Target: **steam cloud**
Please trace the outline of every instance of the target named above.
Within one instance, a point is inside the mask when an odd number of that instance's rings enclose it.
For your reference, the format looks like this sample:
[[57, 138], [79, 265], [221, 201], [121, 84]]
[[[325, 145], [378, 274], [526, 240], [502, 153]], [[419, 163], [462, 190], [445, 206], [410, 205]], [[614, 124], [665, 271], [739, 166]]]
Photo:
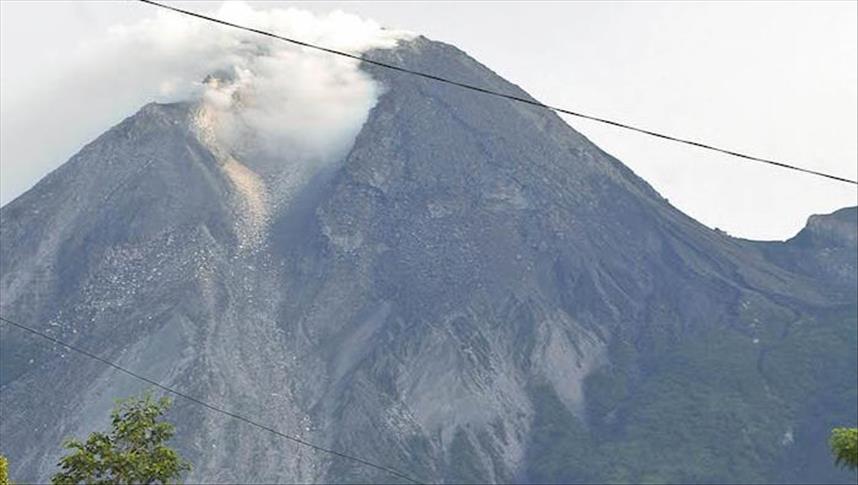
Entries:
[[[227, 151], [244, 153], [270, 160], [286, 160], [291, 164], [325, 164], [344, 156], [383, 88], [357, 68], [357, 61], [305, 49], [272, 39], [161, 10], [156, 16], [133, 25], [114, 26], [100, 41], [81, 46], [77, 53], [53, 80], [50, 91], [26, 98], [34, 104], [29, 117], [3, 121], [14, 145], [15, 131], [45, 130], [50, 142], [69, 151], [51, 156], [67, 159], [86, 137], [90, 139], [149, 101], [170, 102], [201, 99], [213, 116], [218, 141]], [[382, 29], [377, 23], [337, 11], [321, 17], [298, 9], [256, 10], [241, 2], [228, 2], [210, 14], [218, 18], [356, 54], [374, 48], [389, 48], [410, 34]], [[96, 100], [84, 106], [74, 104], [74, 98]], [[54, 104], [65, 107], [47, 116]]]

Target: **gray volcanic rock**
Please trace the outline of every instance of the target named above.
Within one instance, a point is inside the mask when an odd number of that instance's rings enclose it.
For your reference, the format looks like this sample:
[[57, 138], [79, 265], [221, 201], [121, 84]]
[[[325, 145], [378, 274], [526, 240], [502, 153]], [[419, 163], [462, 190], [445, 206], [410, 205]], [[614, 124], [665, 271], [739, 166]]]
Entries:
[[[784, 244], [743, 242], [704, 227], [677, 210], [626, 167], [547, 111], [372, 67], [362, 67], [387, 87], [342, 163], [319, 170], [299, 191], [284, 198], [277, 165], [223, 154], [207, 135], [204, 114], [198, 104], [150, 104], [97, 139], [31, 190], [0, 210], [0, 286], [3, 315], [67, 340], [172, 387], [311, 442], [390, 466], [426, 482], [607, 481], [741, 482], [804, 479], [803, 470], [782, 465], [803, 455], [816, 482], [849, 481], [853, 476], [832, 467], [814, 420], [855, 423], [855, 293], [826, 291], [826, 286], [855, 275], [855, 263], [835, 264], [824, 248], [854, 248], [856, 218], [815, 219], [796, 239]], [[45, 481], [55, 469], [62, 439], [105, 426], [112, 400], [140, 391], [146, 386], [81, 356], [47, 345], [3, 324], [0, 328], [1, 452], [8, 456], [14, 481]], [[170, 417], [177, 425], [176, 445], [195, 464], [189, 482], [396, 482], [396, 477], [294, 444], [178, 399]], [[452, 46], [418, 38], [370, 57], [520, 96], [528, 95]], [[789, 263], [800, 251], [813, 267]], [[812, 360], [829, 367], [820, 379]]]

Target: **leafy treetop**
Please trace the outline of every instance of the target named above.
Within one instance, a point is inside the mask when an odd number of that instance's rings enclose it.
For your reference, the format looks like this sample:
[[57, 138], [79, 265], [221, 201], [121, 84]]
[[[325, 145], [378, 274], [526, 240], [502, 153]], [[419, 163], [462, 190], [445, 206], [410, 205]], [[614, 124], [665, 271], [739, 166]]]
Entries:
[[831, 432], [830, 443], [833, 452], [835, 456], [836, 464], [844, 466], [852, 470], [858, 469], [858, 428], [836, 428]]
[[85, 443], [72, 438], [64, 446], [72, 452], [62, 458], [58, 464], [62, 471], [52, 477], [52, 484], [78, 484], [137, 483], [142, 484], [175, 483], [183, 473], [190, 470], [190, 465], [180, 457], [178, 453], [165, 444], [175, 434], [173, 425], [160, 419], [172, 403], [166, 396], [156, 401], [147, 393], [141, 398], [134, 397], [118, 403], [112, 414], [112, 429], [110, 433], [92, 432]]
[[10, 482], [8, 478], [8, 464], [7, 460], [4, 456], [0, 455], [0, 485], [10, 485]]

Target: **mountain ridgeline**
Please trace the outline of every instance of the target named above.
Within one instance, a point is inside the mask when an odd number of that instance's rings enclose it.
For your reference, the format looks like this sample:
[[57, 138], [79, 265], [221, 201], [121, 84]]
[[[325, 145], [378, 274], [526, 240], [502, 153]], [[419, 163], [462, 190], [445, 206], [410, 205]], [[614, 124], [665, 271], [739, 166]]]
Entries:
[[[30, 190], [0, 210], [0, 286], [3, 316], [40, 329], [176, 389], [313, 443], [384, 464], [426, 482], [680, 482], [684, 483], [855, 482], [856, 474], [835, 468], [825, 442], [830, 428], [858, 422], [858, 208], [813, 217], [801, 233], [785, 243], [740, 240], [705, 227], [673, 207], [644, 181], [548, 111], [369, 66], [361, 67], [386, 87], [343, 161], [316, 169], [300, 184], [291, 183], [281, 164], [218, 149], [197, 103], [149, 104], [92, 142]], [[0, 453], [8, 456], [13, 481], [44, 481], [55, 471], [62, 439], [105, 427], [113, 401], [147, 386], [85, 357], [3, 325], [0, 329]], [[175, 445], [193, 464], [190, 483], [397, 482], [397, 477], [295, 444], [177, 398], [169, 417], [176, 425]], [[367, 55], [376, 59], [523, 97], [524, 93], [454, 47], [419, 37]]]

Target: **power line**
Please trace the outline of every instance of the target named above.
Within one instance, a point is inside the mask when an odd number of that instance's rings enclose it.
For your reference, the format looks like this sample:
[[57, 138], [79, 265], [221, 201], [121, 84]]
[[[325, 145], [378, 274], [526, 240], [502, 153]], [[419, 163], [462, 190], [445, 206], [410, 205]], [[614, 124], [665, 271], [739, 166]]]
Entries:
[[321, 46], [257, 29], [236, 24], [190, 11], [163, 4], [150, 0], [138, 0], [144, 3], [193, 17], [280, 40], [304, 47], [356, 60], [389, 69], [456, 86], [481, 93], [487, 94], [573, 116], [641, 133], [658, 138], [689, 145], [752, 161], [759, 162], [851, 184], [858, 185], [858, 181], [773, 160], [754, 156], [728, 149], [718, 147], [705, 143], [673, 136], [624, 123], [600, 117], [545, 104], [534, 100], [495, 91], [477, 86], [371, 59], [363, 56]]
[[304, 446], [367, 466], [390, 474], [399, 478], [418, 485], [423, 483], [409, 476], [390, 467], [377, 464], [355, 456], [339, 452], [313, 444], [299, 438], [289, 435], [240, 415], [220, 408], [164, 385], [87, 351], [64, 342], [32, 328], [0, 316], [1, 321], [93, 359], [130, 376], [197, 404], [217, 413], [223, 414]]

